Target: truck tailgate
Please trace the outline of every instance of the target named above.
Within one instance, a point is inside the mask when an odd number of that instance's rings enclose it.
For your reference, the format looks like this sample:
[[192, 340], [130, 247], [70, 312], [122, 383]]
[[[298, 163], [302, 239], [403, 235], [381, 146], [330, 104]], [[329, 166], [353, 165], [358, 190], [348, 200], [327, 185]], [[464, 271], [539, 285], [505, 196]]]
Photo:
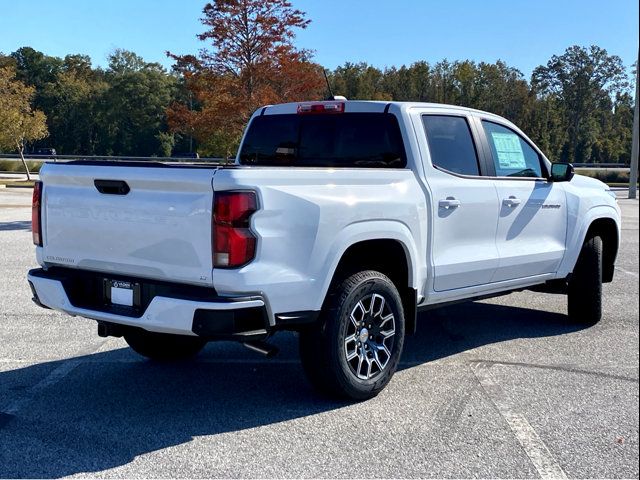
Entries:
[[[181, 282], [212, 285], [211, 222], [213, 193], [212, 178], [217, 169], [164, 166], [129, 166], [56, 164], [46, 164], [39, 173], [44, 184], [42, 217], [43, 227], [43, 240], [42, 261], [47, 264]], [[120, 186], [124, 181], [130, 190], [125, 194], [112, 189], [97, 188], [95, 180], [117, 181]]]

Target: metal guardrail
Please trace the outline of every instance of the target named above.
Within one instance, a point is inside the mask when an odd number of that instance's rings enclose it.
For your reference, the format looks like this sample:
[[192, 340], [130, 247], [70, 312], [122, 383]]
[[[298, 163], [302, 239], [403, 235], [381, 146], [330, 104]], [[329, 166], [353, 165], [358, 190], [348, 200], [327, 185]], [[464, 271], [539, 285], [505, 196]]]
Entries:
[[629, 168], [629, 165], [624, 163], [573, 163], [573, 166], [577, 168]]
[[631, 169], [627, 166], [622, 167], [600, 167], [596, 168], [590, 167], [575, 167], [576, 172], [596, 172], [596, 171], [601, 173], [616, 172], [629, 173]]
[[[145, 161], [168, 162], [209, 163], [226, 163], [222, 157], [202, 157], [198, 158], [180, 157], [153, 157], [131, 156], [107, 156], [85, 155], [48, 155], [24, 154], [25, 160], [34, 161], [63, 161], [83, 160], [94, 161]], [[20, 156], [16, 154], [4, 154], [0, 153], [0, 160], [20, 161]]]

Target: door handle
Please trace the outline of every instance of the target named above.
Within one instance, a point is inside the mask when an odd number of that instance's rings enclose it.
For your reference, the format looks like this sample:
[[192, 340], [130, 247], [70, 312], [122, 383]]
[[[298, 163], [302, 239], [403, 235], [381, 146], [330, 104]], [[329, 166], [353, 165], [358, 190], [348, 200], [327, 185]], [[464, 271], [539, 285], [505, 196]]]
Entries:
[[511, 196], [508, 198], [503, 200], [503, 205], [510, 208], [514, 208], [522, 203], [522, 201], [516, 197], [515, 196]]
[[445, 209], [453, 209], [458, 208], [461, 206], [461, 202], [454, 197], [447, 197], [446, 199], [442, 200], [439, 201], [439, 207]]

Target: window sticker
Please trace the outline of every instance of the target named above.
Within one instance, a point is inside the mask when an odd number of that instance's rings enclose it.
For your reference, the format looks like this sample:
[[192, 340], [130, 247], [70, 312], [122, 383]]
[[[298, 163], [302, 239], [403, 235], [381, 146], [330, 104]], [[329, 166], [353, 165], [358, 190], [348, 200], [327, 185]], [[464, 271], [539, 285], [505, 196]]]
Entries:
[[523, 170], [527, 168], [525, 159], [519, 137], [515, 134], [511, 133], [505, 133], [491, 132], [492, 139], [496, 150], [500, 169], [519, 169]]

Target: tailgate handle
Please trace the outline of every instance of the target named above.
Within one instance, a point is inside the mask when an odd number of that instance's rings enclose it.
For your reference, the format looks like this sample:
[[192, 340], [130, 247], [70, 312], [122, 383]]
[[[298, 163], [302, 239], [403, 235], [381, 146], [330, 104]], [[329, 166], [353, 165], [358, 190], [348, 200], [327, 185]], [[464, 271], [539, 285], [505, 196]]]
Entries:
[[97, 179], [93, 181], [96, 188], [99, 192], [103, 194], [120, 195], [126, 195], [129, 193], [130, 189], [128, 185], [125, 181], [117, 180], [103, 180]]

